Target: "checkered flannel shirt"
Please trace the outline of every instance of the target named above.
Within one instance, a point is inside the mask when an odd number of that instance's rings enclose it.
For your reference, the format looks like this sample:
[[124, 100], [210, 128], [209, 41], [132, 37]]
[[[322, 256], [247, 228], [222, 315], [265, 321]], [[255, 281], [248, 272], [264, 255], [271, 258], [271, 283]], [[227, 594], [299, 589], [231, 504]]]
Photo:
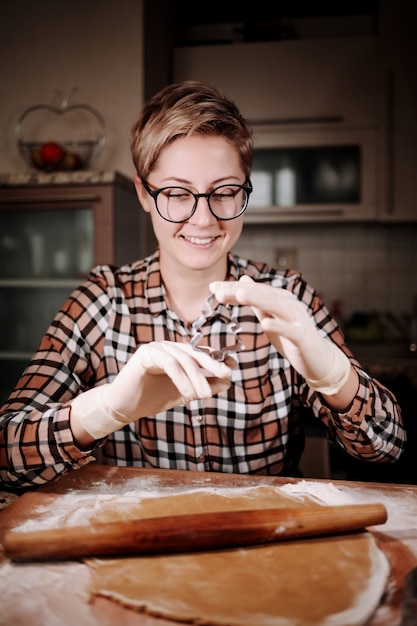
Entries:
[[289, 290], [304, 303], [320, 332], [333, 340], [346, 352], [358, 371], [360, 382], [355, 399], [343, 413], [331, 409], [319, 394], [309, 389], [304, 380], [269, 342], [251, 308], [240, 305], [229, 307], [220, 304], [201, 330], [211, 346], [224, 339], [233, 318], [238, 320], [245, 349], [236, 355], [238, 363], [233, 372], [231, 389], [210, 399], [199, 400], [130, 423], [85, 451], [76, 446], [70, 426], [70, 401], [81, 392], [112, 381], [140, 344], [152, 341], [190, 342], [190, 330], [167, 305], [157, 252], [151, 257], [123, 267], [97, 266], [86, 281], [74, 291], [54, 318], [29, 366], [0, 412], [0, 477], [6, 486], [21, 487], [40, 485], [95, 459], [99, 450], [102, 463], [115, 465], [290, 476], [296, 474], [304, 442], [302, 412], [307, 408], [327, 427], [329, 435], [355, 457], [372, 461], [392, 461], [401, 455], [405, 440], [400, 411], [394, 395], [361, 368], [345, 346], [343, 336], [318, 295], [296, 271], [277, 271], [266, 265], [229, 255], [229, 278], [237, 281], [245, 273], [260, 282]]

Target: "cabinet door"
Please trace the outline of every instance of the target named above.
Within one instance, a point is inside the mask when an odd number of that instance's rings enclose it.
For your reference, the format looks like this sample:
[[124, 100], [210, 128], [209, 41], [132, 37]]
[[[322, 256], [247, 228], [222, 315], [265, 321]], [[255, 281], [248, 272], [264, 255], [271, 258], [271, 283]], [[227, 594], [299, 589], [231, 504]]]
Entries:
[[417, 43], [415, 35], [415, 27], [417, 19], [417, 5], [411, 1], [407, 2], [401, 1], [392, 6], [390, 2], [382, 2], [381, 7], [382, 20], [381, 27], [380, 55], [381, 61], [381, 107], [383, 111], [384, 131], [381, 136], [382, 157], [381, 162], [381, 196], [382, 200], [381, 217], [382, 221], [417, 221], [417, 178], [416, 174], [417, 154]]
[[29, 209], [0, 210], [0, 400], [6, 397], [34, 352], [50, 322], [71, 291], [78, 285], [92, 267], [94, 259], [93, 211], [86, 207], [71, 210]]
[[223, 89], [227, 95], [234, 99], [248, 120], [259, 122], [304, 123], [324, 123], [333, 121], [351, 126], [375, 126], [377, 119], [377, 46], [375, 36], [352, 37], [194, 47], [180, 47], [175, 50], [174, 63], [174, 75], [176, 80], [193, 79], [210, 81]]

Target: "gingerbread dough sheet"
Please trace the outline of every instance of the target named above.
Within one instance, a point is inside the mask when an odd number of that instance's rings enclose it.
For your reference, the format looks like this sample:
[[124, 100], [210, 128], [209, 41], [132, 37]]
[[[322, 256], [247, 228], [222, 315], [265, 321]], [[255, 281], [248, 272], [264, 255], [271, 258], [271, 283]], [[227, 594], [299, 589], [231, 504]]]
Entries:
[[[366, 532], [342, 536], [294, 541], [222, 551], [112, 559], [88, 559], [93, 572], [91, 596], [103, 596], [136, 610], [182, 622], [220, 626], [358, 626], [366, 623], [378, 605], [389, 575], [389, 564], [370, 533]], [[123, 506], [97, 508], [90, 519], [91, 523], [123, 519], [211, 511], [277, 507], [320, 506], [307, 496], [301, 500], [287, 495], [278, 488], [262, 487], [234, 490], [199, 490], [160, 497], [140, 498]]]

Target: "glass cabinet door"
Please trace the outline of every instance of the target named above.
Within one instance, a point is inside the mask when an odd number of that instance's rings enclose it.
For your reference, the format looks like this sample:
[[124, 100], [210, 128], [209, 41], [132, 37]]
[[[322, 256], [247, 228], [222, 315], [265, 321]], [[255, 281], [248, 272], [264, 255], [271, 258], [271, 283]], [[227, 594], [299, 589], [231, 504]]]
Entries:
[[332, 203], [343, 204], [351, 204], [360, 202], [361, 183], [360, 178], [362, 169], [360, 146], [353, 146], [297, 147], [278, 149], [267, 148], [256, 150], [254, 156], [252, 180], [254, 191], [250, 199], [250, 206], [267, 206], [324, 205]]
[[271, 223], [283, 221], [294, 222], [375, 220], [377, 216], [377, 179], [376, 175], [377, 153], [377, 137], [375, 128], [346, 130], [327, 127], [281, 127], [277, 125], [261, 125], [255, 128], [255, 145], [251, 178], [253, 188], [245, 221]]
[[0, 210], [0, 403], [5, 399], [37, 348], [44, 333], [55, 314], [73, 289], [80, 284], [93, 265], [94, 261], [93, 213], [90, 207], [64, 210]]
[[6, 210], [0, 212], [0, 279], [24, 280], [45, 279], [65, 279], [82, 277], [87, 274], [93, 262], [93, 217], [91, 208], [53, 211], [49, 210], [26, 210], [12, 211]]

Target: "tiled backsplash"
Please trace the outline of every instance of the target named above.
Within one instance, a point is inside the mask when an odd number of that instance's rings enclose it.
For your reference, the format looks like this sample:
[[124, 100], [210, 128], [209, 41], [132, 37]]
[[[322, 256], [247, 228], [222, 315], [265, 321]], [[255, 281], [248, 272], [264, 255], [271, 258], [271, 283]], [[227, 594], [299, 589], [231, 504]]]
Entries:
[[341, 300], [342, 315], [347, 319], [353, 311], [374, 312], [390, 312], [395, 314], [412, 313], [413, 295], [417, 293], [417, 224], [307, 224], [245, 225], [242, 235], [234, 250], [243, 256], [270, 263], [277, 268], [277, 250], [295, 251], [295, 256], [289, 255], [309, 283], [320, 293], [329, 308], [335, 300]]

